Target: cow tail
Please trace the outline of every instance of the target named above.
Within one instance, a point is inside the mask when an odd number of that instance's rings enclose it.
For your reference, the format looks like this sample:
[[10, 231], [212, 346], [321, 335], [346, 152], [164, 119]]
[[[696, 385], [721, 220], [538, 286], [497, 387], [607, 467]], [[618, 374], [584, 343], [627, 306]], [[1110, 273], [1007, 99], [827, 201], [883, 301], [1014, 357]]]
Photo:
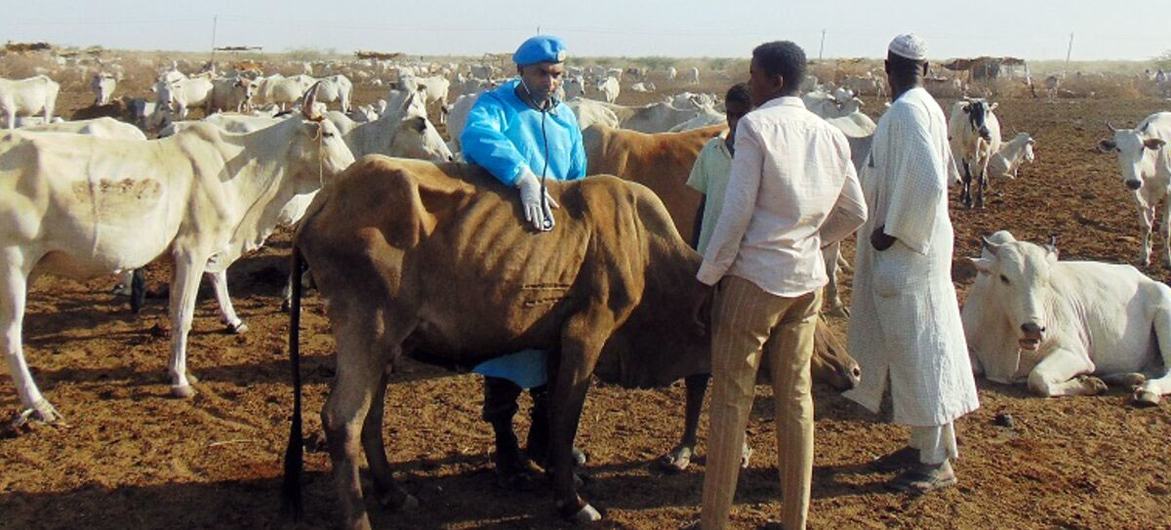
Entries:
[[282, 488], [282, 510], [296, 521], [301, 520], [303, 513], [303, 504], [301, 486], [303, 471], [303, 455], [304, 449], [302, 427], [302, 384], [300, 374], [299, 330], [300, 324], [302, 287], [300, 279], [304, 259], [299, 248], [295, 243], [292, 249], [292, 259], [291, 268], [293, 276], [290, 311], [289, 350], [292, 373], [292, 381], [294, 397], [290, 433], [284, 461], [284, 478]]

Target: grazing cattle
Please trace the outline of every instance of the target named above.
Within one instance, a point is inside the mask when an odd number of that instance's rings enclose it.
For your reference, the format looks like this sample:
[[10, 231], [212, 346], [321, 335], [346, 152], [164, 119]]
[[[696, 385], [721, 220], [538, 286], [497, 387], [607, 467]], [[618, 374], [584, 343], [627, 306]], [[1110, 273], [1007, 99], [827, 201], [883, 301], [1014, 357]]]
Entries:
[[278, 73], [268, 77], [260, 78], [255, 89], [255, 98], [261, 103], [277, 104], [282, 111], [286, 110], [287, 106], [295, 103], [313, 83], [313, 78], [306, 75], [298, 75], [286, 78]]
[[603, 100], [608, 103], [614, 103], [618, 97], [620, 92], [620, 85], [617, 78], [612, 76], [598, 81], [595, 87], [597, 91], [601, 93]]
[[675, 80], [678, 74], [677, 70], [674, 66], [666, 67], [666, 79], [671, 80]]
[[585, 96], [586, 87], [584, 77], [580, 76], [572, 76], [568, 77], [562, 87], [564, 94], [563, 100], [566, 101]]
[[1056, 75], [1050, 75], [1045, 78], [1044, 82], [1044, 86], [1046, 94], [1046, 98], [1048, 102], [1053, 102], [1057, 95], [1061, 82], [1061, 78]]
[[1025, 162], [1032, 163], [1035, 159], [1034, 147], [1036, 142], [1029, 134], [1021, 132], [1017, 134], [1012, 140], [1005, 142], [997, 153], [990, 160], [988, 168], [989, 175], [993, 177], [1002, 177], [1012, 179], [1016, 179], [1020, 166]]
[[38, 114], [42, 115], [46, 123], [51, 121], [55, 107], [60, 87], [58, 83], [43, 74], [28, 78], [19, 80], [0, 79], [0, 113], [6, 120], [6, 126], [9, 130], [16, 128], [16, 116], [30, 116]]
[[1132, 266], [1083, 261], [1058, 261], [1058, 249], [1015, 240], [1009, 232], [1003, 230], [986, 239], [981, 257], [973, 260], [979, 272], [961, 313], [974, 373], [982, 373], [990, 380], [1006, 384], [1026, 382], [1031, 391], [1045, 397], [1098, 394], [1106, 389], [1105, 381], [1132, 389], [1136, 405], [1154, 405], [1171, 389], [1171, 288], [1140, 273]]
[[244, 77], [224, 77], [212, 80], [212, 89], [205, 106], [205, 113], [209, 115], [214, 112], [228, 111], [235, 112], [244, 112], [251, 109], [251, 105], [254, 92], [255, 84], [251, 79]]
[[687, 75], [686, 80], [691, 84], [699, 84], [700, 73], [698, 67], [692, 67], [687, 70]]
[[[987, 169], [991, 156], [999, 151], [1001, 142], [999, 121], [993, 113], [999, 104], [989, 104], [986, 100], [966, 98], [953, 104], [948, 124], [950, 146], [954, 157], [958, 162], [962, 183], [960, 200], [965, 207], [984, 208], [984, 196], [988, 186]], [[971, 188], [975, 179], [975, 191]]]
[[411, 76], [406, 76], [400, 80], [399, 88], [412, 93], [417, 91], [422, 92], [425, 97], [422, 104], [429, 105], [435, 102], [439, 107], [439, 123], [445, 123], [448, 110], [447, 100], [451, 82], [442, 76], [418, 78]]
[[[666, 385], [711, 363], [706, 325], [694, 316], [711, 292], [693, 280], [701, 258], [681, 239], [661, 201], [646, 187], [606, 175], [569, 182], [548, 182], [548, 193], [558, 202], [556, 231], [536, 235], [523, 223], [515, 193], [475, 166], [366, 157], [357, 162], [321, 193], [305, 217], [294, 241], [294, 265], [302, 258], [313, 270], [321, 295], [326, 301], [337, 346], [337, 374], [321, 415], [342, 507], [342, 528], [370, 529], [357, 466], [363, 448], [379, 497], [393, 507], [413, 507], [418, 502], [397, 485], [391, 473], [382, 436], [387, 374], [406, 356], [424, 352], [432, 362], [469, 366], [528, 347], [552, 351], [550, 437], [554, 499], [559, 514], [579, 522], [600, 520], [601, 514], [578, 496], [572, 472], [571, 448], [592, 374], [627, 386], [646, 387]], [[298, 510], [302, 442], [297, 398], [286, 459], [285, 498]], [[297, 329], [299, 299], [294, 298], [292, 330]], [[295, 370], [298, 359], [295, 333], [290, 344]]]
[[473, 106], [483, 92], [479, 92], [472, 94], [465, 94], [461, 95], [451, 104], [446, 127], [448, 135], [451, 139], [448, 144], [452, 153], [461, 152], [460, 137], [466, 125], [467, 118]]
[[632, 112], [629, 116], [621, 117], [620, 128], [647, 133], [655, 133], [666, 132], [674, 127], [694, 118], [701, 114], [704, 109], [693, 102], [678, 107], [669, 103], [659, 102], [631, 108]]
[[0, 139], [0, 217], [7, 220], [0, 234], [0, 304], [7, 309], [0, 314], [4, 353], [24, 410], [22, 418], [53, 422], [60, 415], [38, 390], [25, 361], [20, 340], [27, 288], [38, 275], [49, 274], [83, 278], [141, 267], [166, 252], [174, 261], [169, 312], [172, 320], [170, 373], [172, 394], [184, 398], [194, 394], [186, 365], [186, 337], [190, 330], [199, 280], [204, 271], [222, 271], [244, 253], [258, 247], [273, 228], [278, 207], [296, 194], [314, 190], [354, 160], [333, 124], [308, 115], [248, 135], [231, 135], [206, 124], [158, 141], [104, 139], [78, 135], [11, 132]]
[[654, 83], [650, 82], [638, 82], [631, 85], [630, 91], [640, 93], [647, 93], [655, 91], [655, 87]]
[[1152, 247], [1152, 234], [1159, 204], [1166, 201], [1164, 215], [1165, 257], [1167, 265], [1171, 267], [1171, 200], [1167, 200], [1171, 185], [1171, 163], [1168, 159], [1167, 141], [1171, 139], [1171, 113], [1161, 112], [1148, 116], [1133, 129], [1116, 129], [1107, 122], [1108, 127], [1113, 133], [1113, 139], [1104, 139], [1099, 142], [1099, 149], [1117, 152], [1119, 168], [1122, 179], [1127, 188], [1133, 191], [1138, 208], [1140, 227], [1143, 239], [1138, 262], [1144, 267], [1150, 266]]
[[725, 113], [717, 111], [713, 108], [709, 106], [703, 106], [698, 109], [698, 113], [693, 117], [669, 129], [668, 132], [682, 132], [719, 124], [726, 123], [727, 119]]
[[212, 92], [213, 84], [211, 80], [202, 76], [198, 76], [179, 80], [174, 82], [161, 84], [159, 88], [158, 99], [159, 108], [168, 110], [180, 119], [186, 119], [190, 108], [202, 105], [206, 108]]
[[870, 72], [866, 72], [864, 76], [846, 76], [842, 82], [842, 86], [848, 89], [857, 95], [867, 95], [881, 97], [886, 97], [886, 85], [884, 81]]
[[95, 99], [93, 105], [104, 105], [110, 103], [111, 98], [116, 86], [117, 80], [113, 75], [103, 72], [93, 73], [90, 84], [91, 91], [95, 94]]
[[621, 120], [608, 104], [594, 100], [585, 98], [576, 98], [565, 103], [573, 110], [578, 122], [579, 128], [583, 131], [595, 124], [611, 128], [619, 128]]
[[338, 101], [341, 112], [346, 113], [350, 112], [352, 106], [351, 101], [353, 86], [351, 80], [344, 75], [336, 74], [316, 80], [320, 82], [320, 87], [318, 95], [318, 101], [328, 103]]

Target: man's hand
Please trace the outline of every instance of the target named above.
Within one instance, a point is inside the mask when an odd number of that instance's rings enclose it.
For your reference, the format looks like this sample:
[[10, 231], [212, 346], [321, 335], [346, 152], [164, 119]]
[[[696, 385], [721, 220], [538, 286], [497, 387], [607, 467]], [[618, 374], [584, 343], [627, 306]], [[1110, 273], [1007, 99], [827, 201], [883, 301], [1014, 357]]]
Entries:
[[540, 182], [537, 176], [526, 168], [517, 179], [517, 186], [519, 190], [525, 221], [530, 222], [537, 231], [551, 231], [554, 225], [551, 209], [560, 207], [546, 192], [543, 205]]
[[879, 251], [884, 251], [891, 247], [898, 239], [894, 237], [884, 233], [885, 224], [876, 228], [870, 235], [870, 242], [873, 248]]
[[715, 286], [711, 286], [707, 285], [702, 282], [695, 280], [702, 287], [698, 292], [703, 294], [692, 301], [691, 314], [693, 322], [697, 329], [702, 330], [705, 336], [712, 318], [711, 314], [713, 299], [715, 292]]

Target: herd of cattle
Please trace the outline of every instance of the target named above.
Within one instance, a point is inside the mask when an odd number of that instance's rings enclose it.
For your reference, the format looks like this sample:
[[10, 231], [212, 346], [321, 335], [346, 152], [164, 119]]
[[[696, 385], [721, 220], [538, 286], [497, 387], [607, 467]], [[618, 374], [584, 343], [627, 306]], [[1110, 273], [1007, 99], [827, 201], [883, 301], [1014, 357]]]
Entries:
[[[261, 246], [277, 227], [299, 224], [293, 257], [307, 264], [329, 308], [337, 343], [338, 371], [323, 417], [349, 526], [367, 525], [357, 472], [359, 444], [365, 447], [377, 488], [398, 506], [414, 502], [390, 477], [381, 438], [360, 435], [365, 424], [380, 429], [387, 378], [383, 367], [420, 352], [460, 367], [527, 346], [560, 351], [553, 398], [555, 497], [567, 516], [585, 510], [569, 470], [570, 447], [591, 375], [628, 386], [657, 386], [710, 369], [705, 325], [691, 318], [703, 298], [692, 278], [700, 260], [690, 246], [701, 196], [683, 184], [703, 144], [727, 127], [720, 100], [712, 94], [682, 92], [640, 107], [614, 103], [624, 82], [631, 91], [654, 91], [645, 69], [570, 68], [563, 91], [582, 128], [591, 176], [581, 182], [550, 184], [550, 193], [561, 205], [554, 233], [535, 236], [525, 230], [511, 195], [479, 169], [460, 162], [459, 135], [475, 98], [498, 84], [502, 72], [482, 63], [435, 70], [402, 70], [383, 100], [355, 107], [353, 81], [342, 73], [261, 76], [255, 65], [220, 75], [213, 70], [187, 75], [173, 65], [158, 72], [149, 97], [114, 97], [119, 75], [93, 73], [94, 102], [65, 122], [55, 115], [60, 86], [47, 75], [0, 81], [0, 106], [8, 131], [0, 135], [0, 317], [5, 357], [24, 411], [18, 421], [55, 421], [60, 415], [39, 390], [23, 354], [21, 334], [28, 289], [41, 274], [83, 277], [131, 272], [166, 254], [174, 260], [169, 312], [172, 323], [169, 372], [173, 395], [190, 398], [196, 379], [187, 371], [186, 346], [201, 276], [211, 279], [223, 321], [233, 333], [248, 330], [231, 305], [226, 271], [236, 260]], [[1019, 241], [1003, 230], [987, 238], [981, 257], [972, 260], [979, 273], [962, 310], [974, 370], [997, 382], [1022, 383], [1043, 396], [1097, 394], [1108, 382], [1133, 386], [1136, 404], [1153, 404], [1171, 390], [1171, 290], [1130, 266], [1057, 260], [1057, 249]], [[1035, 140], [1024, 131], [1004, 140], [995, 104], [984, 98], [961, 98], [950, 108], [949, 131], [962, 206], [983, 208], [990, 177], [1015, 178], [1022, 164], [1033, 161]], [[1130, 129], [1117, 129], [1097, 147], [1116, 151], [1123, 183], [1135, 193], [1144, 238], [1138, 262], [1149, 265], [1156, 208], [1171, 188], [1171, 113], [1156, 113]], [[806, 107], [846, 133], [856, 167], [862, 172], [876, 125], [858, 95], [886, 95], [881, 77], [870, 73], [826, 85], [811, 76], [802, 86]], [[814, 362], [815, 378], [843, 391], [857, 383], [858, 367], [823, 325]], [[845, 313], [835, 274], [846, 262], [835, 247], [826, 251], [828, 312]], [[670, 69], [666, 78], [698, 83], [700, 72]], [[190, 121], [192, 108], [202, 108], [205, 118]], [[430, 117], [446, 126], [446, 142]], [[381, 77], [355, 76], [371, 85]], [[1171, 266], [1171, 236], [1164, 256]]]

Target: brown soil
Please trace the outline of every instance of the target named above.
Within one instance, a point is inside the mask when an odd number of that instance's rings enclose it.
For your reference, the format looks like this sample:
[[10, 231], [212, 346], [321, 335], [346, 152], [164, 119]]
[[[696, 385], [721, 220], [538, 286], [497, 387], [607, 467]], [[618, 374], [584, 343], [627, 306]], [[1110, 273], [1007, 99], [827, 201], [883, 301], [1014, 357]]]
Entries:
[[[164, 298], [154, 298], [137, 318], [128, 313], [126, 301], [108, 294], [111, 278], [80, 282], [45, 277], [31, 291], [24, 333], [27, 357], [40, 387], [67, 419], [68, 426], [44, 426], [0, 441], [0, 528], [260, 528], [288, 526], [278, 514], [281, 462], [291, 405], [286, 339], [288, 319], [278, 311], [288, 249], [288, 233], [280, 233], [264, 250], [237, 263], [230, 273], [235, 304], [252, 329], [242, 337], [223, 333], [211, 296], [201, 297], [189, 343], [191, 370], [201, 377], [196, 398], [184, 401], [169, 398], [165, 370], [169, 348]], [[905, 443], [906, 430], [886, 424], [826, 389], [817, 390], [817, 438], [811, 523], [814, 528], [1167, 528], [1171, 523], [1171, 477], [1163, 444], [1171, 437], [1171, 416], [1164, 408], [1134, 409], [1121, 388], [1098, 397], [1039, 399], [1016, 388], [980, 382], [981, 409], [960, 421], [959, 487], [923, 497], [889, 493], [882, 486], [889, 475], [862, 474], [860, 465]], [[1133, 199], [1121, 184], [1113, 157], [1092, 150], [1107, 120], [1130, 124], [1167, 104], [1156, 100], [1065, 100], [1051, 105], [1032, 100], [1002, 100], [998, 114], [1008, 130], [1034, 133], [1039, 160], [1014, 181], [997, 181], [991, 203], [984, 212], [953, 208], [958, 257], [976, 255], [978, 235], [1006, 228], [1022, 239], [1041, 241], [1056, 233], [1063, 258], [1127, 262], [1136, 257], [1138, 242]], [[548, 492], [508, 493], [494, 486], [489, 458], [489, 427], [478, 419], [481, 394], [479, 377], [419, 367], [393, 377], [385, 430], [390, 458], [407, 489], [419, 497], [422, 508], [404, 515], [373, 508], [373, 523], [381, 528], [559, 528]], [[682, 425], [682, 384], [664, 390], [634, 391], [595, 385], [585, 407], [578, 442], [589, 454], [592, 480], [583, 493], [606, 512], [605, 528], [677, 528], [697, 518], [704, 468], [702, 459], [683, 475], [664, 476], [649, 464], [674, 444]], [[770, 389], [761, 386], [748, 433], [757, 455], [741, 478], [733, 518], [736, 527], [752, 527], [779, 513]], [[332, 374], [332, 340], [319, 298], [308, 297], [302, 333], [308, 434], [320, 432], [318, 413]], [[327, 455], [312, 451], [307, 455], [306, 528], [332, 526], [337, 511]], [[0, 412], [12, 414], [20, 407], [6, 365], [0, 377]], [[88, 92], [63, 93], [61, 115], [89, 102]], [[166, 262], [149, 267], [151, 287], [158, 290], [170, 273]], [[997, 413], [1011, 413], [1015, 428], [993, 425]], [[383, 91], [360, 89], [358, 102], [371, 101]], [[1161, 265], [1148, 272], [1165, 281], [1169, 271]], [[702, 87], [722, 91], [723, 80]], [[527, 427], [523, 409], [517, 424]], [[845, 320], [833, 323], [843, 333]]]

